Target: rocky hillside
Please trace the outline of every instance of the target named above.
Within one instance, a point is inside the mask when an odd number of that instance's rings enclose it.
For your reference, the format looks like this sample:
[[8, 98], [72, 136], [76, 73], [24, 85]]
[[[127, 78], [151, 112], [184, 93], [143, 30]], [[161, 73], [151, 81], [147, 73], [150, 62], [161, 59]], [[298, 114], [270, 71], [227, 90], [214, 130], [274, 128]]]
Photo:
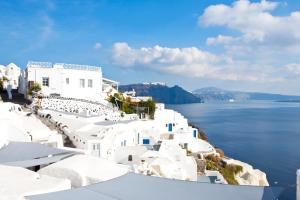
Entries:
[[132, 84], [128, 85], [123, 85], [119, 86], [119, 90], [122, 92], [135, 90], [136, 94], [136, 96], [152, 96], [153, 99], [157, 102], [168, 104], [178, 104], [197, 103], [201, 103], [203, 102], [201, 98], [196, 96], [193, 94], [176, 85], [172, 87], [169, 87], [165, 85], [155, 84]]

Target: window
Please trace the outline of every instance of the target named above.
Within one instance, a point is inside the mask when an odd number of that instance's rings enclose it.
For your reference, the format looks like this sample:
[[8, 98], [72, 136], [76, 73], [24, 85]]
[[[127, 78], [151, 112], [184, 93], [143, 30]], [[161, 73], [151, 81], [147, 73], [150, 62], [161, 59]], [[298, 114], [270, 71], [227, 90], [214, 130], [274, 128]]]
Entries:
[[184, 143], [184, 149], [188, 149], [188, 143]]
[[143, 144], [147, 144], [146, 145], [150, 144], [150, 140], [148, 139], [143, 139]]
[[47, 86], [48, 88], [49, 84], [49, 77], [43, 77], [42, 80], [42, 84], [43, 86]]
[[172, 132], [173, 125], [171, 124], [173, 123], [169, 123], [168, 127], [168, 131], [171, 132]]
[[80, 88], [85, 88], [85, 80], [84, 79], [80, 79]]
[[93, 145], [93, 150], [99, 150], [100, 148], [100, 144], [96, 144], [98, 143], [94, 144]]
[[69, 85], [69, 78], [66, 78], [66, 84]]
[[88, 87], [91, 88], [93, 87], [93, 80], [92, 79], [88, 79]]

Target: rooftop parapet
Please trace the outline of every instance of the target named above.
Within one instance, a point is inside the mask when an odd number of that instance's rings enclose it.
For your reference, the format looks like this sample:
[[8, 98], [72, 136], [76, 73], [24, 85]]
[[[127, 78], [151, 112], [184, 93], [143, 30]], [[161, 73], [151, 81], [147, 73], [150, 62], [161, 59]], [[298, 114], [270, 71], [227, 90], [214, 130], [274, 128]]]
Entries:
[[33, 61], [29, 61], [27, 65], [27, 68], [52, 68], [53, 66], [51, 62], [41, 62]]
[[101, 71], [101, 68], [96, 66], [83, 65], [75, 64], [58, 63], [57, 63], [53, 65], [55, 66], [53, 67], [57, 66], [61, 66], [65, 69], [72, 69], [81, 70], [96, 71]]
[[45, 62], [29, 61], [27, 65], [27, 68], [57, 68], [72, 69], [79, 70], [96, 71], [101, 71], [101, 68], [96, 66], [83, 65], [75, 64], [57, 63], [53, 64], [50, 62]]

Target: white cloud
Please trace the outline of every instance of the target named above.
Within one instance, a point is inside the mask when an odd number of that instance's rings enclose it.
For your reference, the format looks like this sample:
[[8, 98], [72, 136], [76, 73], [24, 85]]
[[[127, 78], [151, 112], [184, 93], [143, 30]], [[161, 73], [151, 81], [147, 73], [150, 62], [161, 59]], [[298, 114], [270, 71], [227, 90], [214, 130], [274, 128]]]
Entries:
[[51, 17], [48, 16], [50, 15], [45, 14], [43, 15], [42, 15], [41, 19], [43, 23], [42, 27], [41, 28], [41, 36], [40, 34], [41, 40], [47, 40], [53, 33], [54, 26], [54, 22]]
[[[286, 46], [300, 45], [300, 26], [296, 26], [300, 23], [300, 12], [293, 12], [286, 16], [274, 16], [271, 12], [277, 8], [279, 4], [278, 3], [265, 0], [259, 1], [261, 2], [252, 3], [248, 0], [240, 0], [235, 2], [230, 6], [222, 4], [213, 5], [206, 8], [202, 16], [199, 17], [199, 24], [206, 26], [223, 26], [241, 33], [242, 38], [245, 43], [256, 42], [257, 44]], [[219, 35], [215, 40], [218, 40]]]
[[285, 68], [293, 77], [293, 75], [296, 76], [300, 76], [300, 63], [291, 63], [287, 65], [286, 64]]
[[237, 40], [236, 38], [229, 36], [219, 35], [216, 37], [211, 37], [207, 38], [206, 43], [208, 45], [224, 44], [228, 44], [233, 42], [233, 41]]
[[[122, 63], [126, 65], [143, 64], [190, 64], [195, 63], [195, 62], [204, 64], [218, 61], [218, 57], [214, 55], [207, 52], [201, 50], [195, 47], [183, 48], [173, 48], [163, 47], [156, 45], [153, 47], [143, 47], [139, 49], [134, 49], [130, 47], [127, 43], [115, 43], [113, 48], [114, 50], [114, 59], [117, 61], [121, 59]], [[127, 59], [124, 61], [123, 59]]]
[[102, 48], [102, 44], [100, 42], [96, 42], [94, 45], [94, 49], [98, 49]]
[[271, 67], [252, 66], [246, 62], [241, 62], [233, 61], [230, 57], [218, 56], [195, 47], [181, 48], [174, 48], [162, 47], [158, 45], [152, 47], [132, 48], [126, 43], [115, 43], [113, 47], [113, 56], [112, 56], [114, 64], [122, 67], [131, 68], [146, 68], [166, 73], [199, 78], [230, 80], [238, 81], [236, 80], [249, 81], [280, 81], [281, 77], [272, 77], [271, 72]]
[[300, 52], [300, 25], [300, 12], [294, 12], [290, 13], [285, 16], [276, 16], [271, 13], [281, 4], [265, 0], [258, 2], [251, 2], [248, 0], [240, 0], [228, 5], [220, 4], [207, 7], [202, 15], [198, 19], [199, 24], [206, 27], [211, 26], [220, 26], [228, 29], [235, 35], [226, 35], [222, 34], [222, 28], [217, 36], [210, 37], [206, 39], [207, 46], [218, 45], [222, 45], [226, 48], [224, 52], [218, 55], [195, 47], [181, 48], [174, 48], [162, 47], [158, 45], [151, 47], [134, 48], [125, 43], [115, 43], [113, 49], [113, 61], [120, 66], [130, 68], [146, 68], [172, 74], [208, 79], [221, 80], [242, 81], [267, 83], [268, 82], [280, 82], [280, 84], [286, 83], [292, 80], [297, 82], [300, 77], [300, 64], [289, 64], [284, 67], [285, 63], [291, 63], [290, 60], [295, 60]]

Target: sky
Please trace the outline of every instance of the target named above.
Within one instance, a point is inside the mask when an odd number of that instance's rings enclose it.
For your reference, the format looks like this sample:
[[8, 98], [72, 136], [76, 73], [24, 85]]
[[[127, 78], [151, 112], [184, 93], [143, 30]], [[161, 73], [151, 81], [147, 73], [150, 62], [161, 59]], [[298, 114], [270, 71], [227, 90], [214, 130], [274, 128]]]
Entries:
[[55, 63], [60, 62], [101, 66], [104, 76], [118, 81], [122, 84], [149, 82], [165, 82], [168, 86], [179, 85], [190, 91], [200, 88], [212, 86], [230, 90], [251, 91], [300, 95], [300, 0], [277, 1], [261, 0], [175, 0], [76, 0], [0, 0], [0, 64], [6, 65], [12, 62], [24, 69], [28, 61], [46, 61]]

